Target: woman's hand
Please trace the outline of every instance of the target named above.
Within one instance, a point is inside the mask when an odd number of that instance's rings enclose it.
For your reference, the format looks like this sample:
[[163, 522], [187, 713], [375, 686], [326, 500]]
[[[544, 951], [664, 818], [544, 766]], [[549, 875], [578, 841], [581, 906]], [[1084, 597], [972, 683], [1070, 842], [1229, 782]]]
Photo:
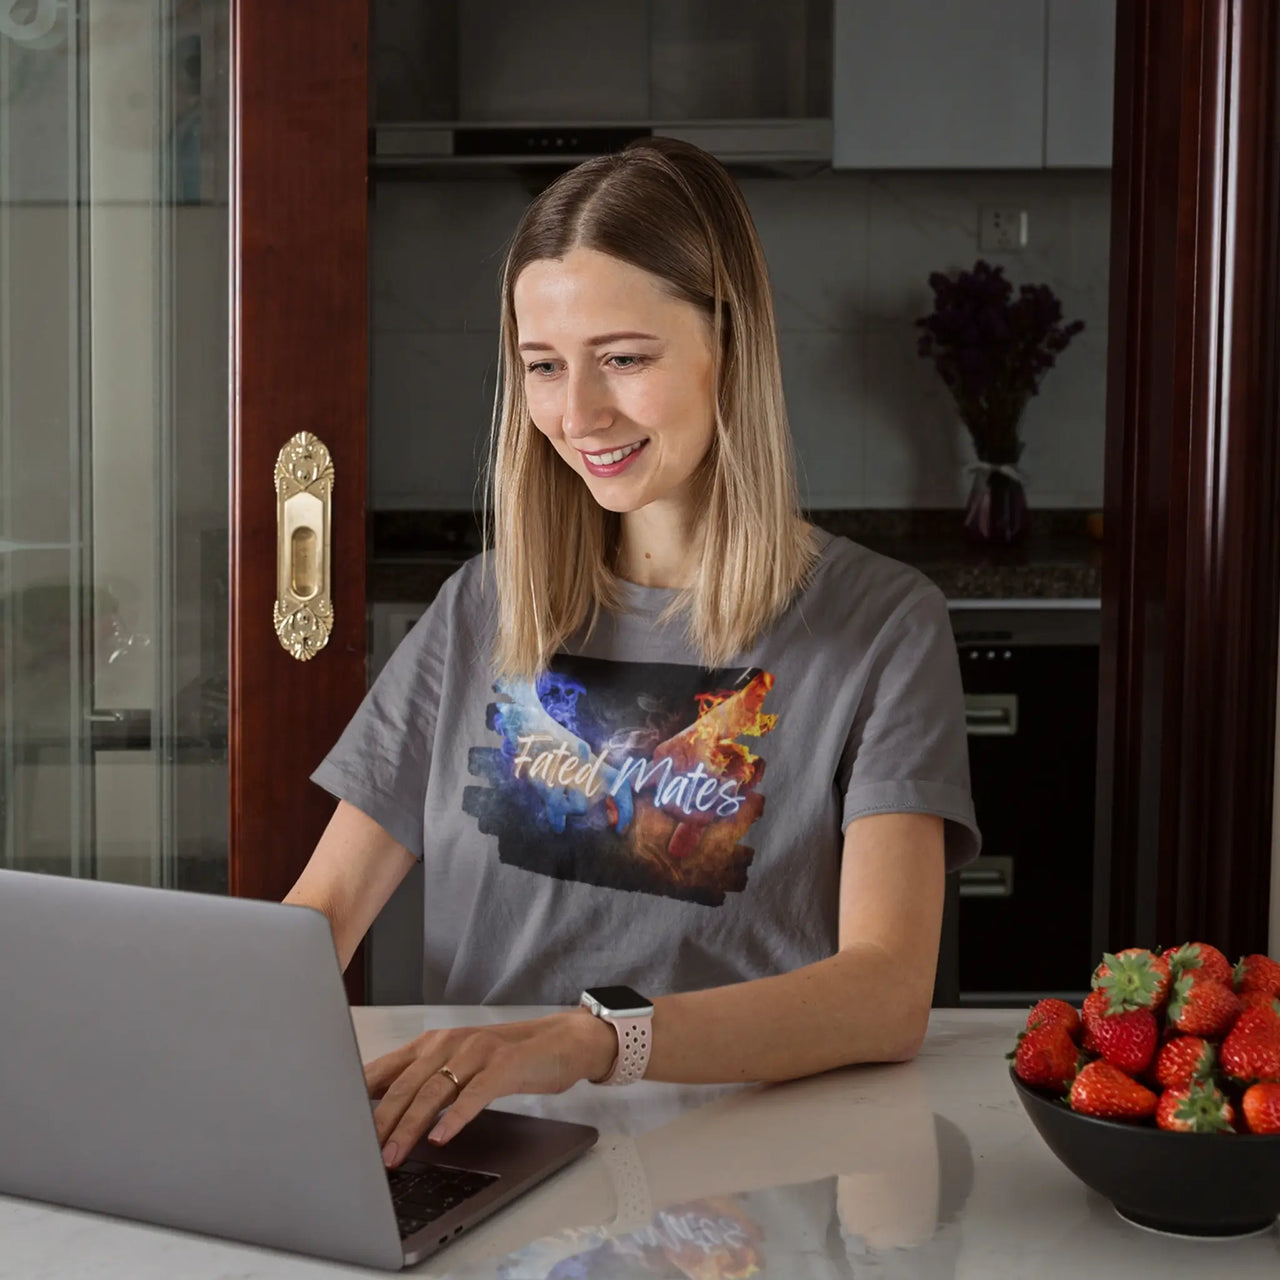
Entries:
[[[445, 1144], [489, 1103], [502, 1096], [525, 1093], [550, 1094], [563, 1092], [581, 1079], [600, 1079], [609, 1072], [617, 1051], [617, 1038], [613, 1027], [579, 1008], [541, 1018], [483, 1026], [429, 1031], [364, 1066], [368, 1096], [380, 1100], [373, 1116], [386, 1167], [399, 1167], [443, 1108], [449, 1108], [426, 1136], [433, 1144]], [[457, 1078], [458, 1086], [440, 1069], [445, 1067]]]

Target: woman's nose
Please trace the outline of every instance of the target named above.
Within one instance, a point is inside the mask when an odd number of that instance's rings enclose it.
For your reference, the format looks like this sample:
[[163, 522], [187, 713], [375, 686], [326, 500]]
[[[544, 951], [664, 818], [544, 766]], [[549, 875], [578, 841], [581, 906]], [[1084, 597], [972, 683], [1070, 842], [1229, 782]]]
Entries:
[[566, 438], [575, 439], [587, 437], [608, 425], [611, 419], [607, 383], [598, 371], [588, 365], [568, 372], [562, 416], [562, 430]]

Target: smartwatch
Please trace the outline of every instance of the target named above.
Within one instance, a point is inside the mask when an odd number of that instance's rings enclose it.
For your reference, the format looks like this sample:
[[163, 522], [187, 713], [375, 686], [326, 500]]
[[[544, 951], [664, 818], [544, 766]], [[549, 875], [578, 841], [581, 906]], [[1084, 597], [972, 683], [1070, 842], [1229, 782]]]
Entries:
[[579, 1003], [593, 1015], [611, 1024], [617, 1035], [618, 1051], [610, 1071], [604, 1078], [592, 1082], [605, 1085], [624, 1085], [633, 1083], [642, 1078], [647, 1067], [651, 1048], [653, 1003], [627, 986], [592, 987], [582, 992]]

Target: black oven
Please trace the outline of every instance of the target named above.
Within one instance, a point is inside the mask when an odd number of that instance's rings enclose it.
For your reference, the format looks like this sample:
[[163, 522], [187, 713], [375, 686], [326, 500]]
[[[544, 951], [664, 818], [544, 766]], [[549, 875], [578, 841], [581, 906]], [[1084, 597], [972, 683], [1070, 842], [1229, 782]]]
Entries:
[[1058, 607], [953, 608], [951, 616], [961, 662], [974, 805], [984, 840], [982, 856], [959, 873], [959, 994], [961, 1004], [1021, 1004], [1051, 993], [1081, 1000], [1097, 957], [1092, 955], [1095, 772], [1098, 693], [1099, 610], [1071, 602]]

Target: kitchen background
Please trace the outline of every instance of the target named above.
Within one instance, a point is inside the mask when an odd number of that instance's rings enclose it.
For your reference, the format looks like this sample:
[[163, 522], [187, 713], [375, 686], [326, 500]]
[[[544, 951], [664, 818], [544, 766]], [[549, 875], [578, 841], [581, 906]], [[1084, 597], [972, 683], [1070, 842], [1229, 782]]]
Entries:
[[[443, 581], [479, 544], [474, 505], [495, 386], [499, 262], [526, 202], [575, 156], [654, 130], [697, 141], [730, 166], [751, 208], [768, 258], [781, 332], [782, 367], [806, 503], [815, 522], [923, 568], [948, 595], [965, 681], [975, 799], [987, 847], [952, 887], [940, 996], [971, 1003], [1010, 1001], [1076, 984], [1097, 951], [1086, 926], [1095, 882], [1093, 826], [1102, 494], [1115, 0], [613, 0], [547, 0], [534, 14], [505, 0], [370, 0], [369, 266], [371, 352], [368, 618], [370, 679]], [[233, 59], [227, 0], [98, 0], [78, 6], [43, 0], [0, 12], [0, 866], [225, 894], [228, 886], [228, 327]], [[1014, 284], [1048, 284], [1083, 325], [1022, 420], [1030, 534], [1013, 546], [976, 545], [960, 532], [973, 448], [934, 366], [917, 355], [915, 319], [930, 308], [929, 273], [972, 267], [979, 256], [1004, 268]], [[413, 874], [372, 927], [370, 996], [381, 1002], [436, 998], [421, 974], [421, 875]], [[1273, 932], [1280, 929], [1280, 876], [1275, 877]]]
[[[498, 364], [498, 276], [505, 247], [529, 198], [565, 166], [556, 151], [597, 129], [649, 127], [695, 140], [730, 165], [752, 212], [769, 264], [780, 333], [781, 362], [805, 505], [819, 524], [924, 568], [950, 597], [969, 701], [973, 786], [987, 848], [956, 888], [961, 1001], [1025, 1001], [1027, 989], [1067, 992], [1089, 968], [1100, 548], [1087, 517], [1102, 507], [1114, 0], [896, 0], [892, 7], [870, 0], [639, 0], [602, 6], [583, 0], [551, 0], [534, 15], [499, 0], [375, 0], [372, 37], [370, 678], [459, 561], [480, 547], [475, 515]], [[977, 547], [960, 535], [974, 449], [937, 370], [917, 354], [917, 319], [932, 308], [929, 273], [972, 268], [978, 257], [1003, 267], [1013, 284], [1048, 284], [1083, 326], [1022, 419], [1031, 534], [1015, 547]], [[421, 875], [412, 873], [370, 932], [371, 999], [381, 1003], [421, 1001]], [[1007, 955], [1046, 957], [1009, 975]], [[1076, 919], [1050, 937], [1048, 919]]]

